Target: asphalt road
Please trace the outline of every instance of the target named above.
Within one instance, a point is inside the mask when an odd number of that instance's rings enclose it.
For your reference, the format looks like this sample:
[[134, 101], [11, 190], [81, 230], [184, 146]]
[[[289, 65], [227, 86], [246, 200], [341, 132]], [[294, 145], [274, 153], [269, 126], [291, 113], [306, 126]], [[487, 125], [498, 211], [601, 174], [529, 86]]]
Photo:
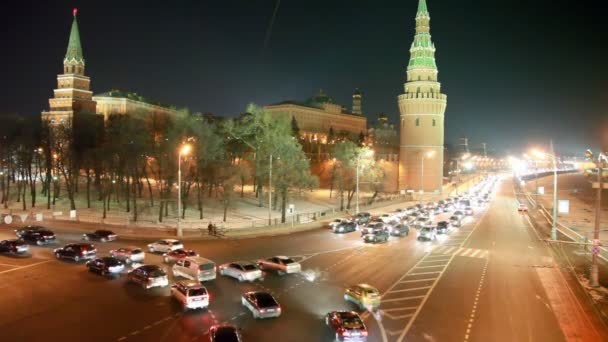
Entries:
[[[527, 258], [528, 248], [526, 231], [510, 230], [517, 219], [513, 204], [500, 196], [487, 212], [481, 210], [462, 227], [433, 242], [417, 242], [415, 230], [407, 237], [391, 239], [385, 244], [365, 245], [357, 232], [339, 235], [322, 228], [297, 234], [230, 241], [223, 240], [188, 242], [185, 247], [195, 249], [200, 255], [220, 263], [239, 260], [251, 260], [276, 255], [289, 255], [302, 262], [303, 274], [281, 276], [268, 272], [264, 280], [245, 284], [223, 276], [205, 284], [211, 293], [210, 310], [185, 312], [170, 298], [169, 288], [146, 290], [126, 282], [125, 278], [107, 279], [88, 272], [84, 265], [58, 261], [52, 256], [52, 247], [31, 247], [32, 256], [27, 258], [0, 256], [0, 322], [1, 340], [12, 341], [206, 341], [208, 327], [215, 323], [230, 323], [241, 327], [245, 341], [332, 341], [332, 336], [322, 320], [327, 312], [338, 309], [355, 309], [342, 299], [345, 286], [365, 282], [377, 287], [383, 295], [381, 310], [375, 314], [363, 313], [370, 334], [369, 341], [426, 340], [440, 341], [463, 340], [476, 290], [484, 273], [494, 290], [478, 300], [478, 311], [489, 321], [475, 325], [468, 339], [475, 341], [487, 340], [496, 329], [505, 334], [505, 340], [560, 341], [561, 332], [555, 320], [542, 304], [547, 298], [535, 299], [542, 292], [530, 271], [511, 270], [505, 273], [505, 264], [513, 265], [512, 257]], [[283, 308], [282, 317], [256, 321], [240, 302], [241, 294], [256, 288], [274, 293]], [[106, 255], [110, 249], [126, 245], [146, 246], [147, 241], [125, 243], [120, 241], [96, 244], [99, 255]], [[544, 324], [543, 334], [539, 336], [529, 334], [517, 335], [512, 332], [532, 324]], [[163, 265], [160, 255], [146, 253], [146, 263]], [[78, 235], [60, 234], [58, 245], [77, 240]], [[0, 239], [14, 237], [12, 230], [2, 228]], [[487, 233], [496, 229], [506, 236], [497, 237]], [[514, 322], [500, 326], [499, 321], [508, 317]], [[488, 249], [500, 256], [490, 261]], [[527, 303], [538, 305], [527, 309]], [[487, 244], [497, 240], [496, 246]]]

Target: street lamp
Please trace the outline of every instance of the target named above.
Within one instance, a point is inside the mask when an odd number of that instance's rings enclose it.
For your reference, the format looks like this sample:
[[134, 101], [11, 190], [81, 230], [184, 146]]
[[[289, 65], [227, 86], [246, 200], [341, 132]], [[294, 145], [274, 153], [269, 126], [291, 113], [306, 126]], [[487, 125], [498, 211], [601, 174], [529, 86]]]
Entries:
[[[555, 154], [543, 152], [538, 150], [533, 150], [532, 153], [535, 156], [540, 159], [544, 159], [547, 155], [552, 158], [553, 168], [553, 202], [552, 219], [551, 240], [557, 240], [557, 230], [556, 228], [557, 210], [557, 163]], [[553, 145], [551, 141], [551, 149], [553, 153]], [[538, 177], [538, 173], [536, 176]]]
[[[594, 237], [592, 245], [592, 256], [591, 279], [591, 287], [599, 287], [599, 272], [597, 262], [597, 254], [599, 254], [599, 239], [601, 211], [601, 200], [603, 185], [603, 169], [608, 159], [605, 153], [599, 153], [596, 163], [598, 168], [598, 185], [596, 195], [596, 208], [594, 228]], [[593, 161], [594, 157], [592, 151], [588, 150], [586, 152], [587, 158]]]
[[177, 229], [177, 236], [181, 238], [183, 234], [180, 223], [181, 215], [181, 163], [182, 155], [186, 155], [190, 152], [191, 146], [187, 144], [184, 144], [179, 151], [178, 156], [178, 206]]
[[374, 151], [370, 149], [363, 149], [358, 153], [356, 161], [356, 203], [355, 214], [359, 214], [359, 186], [360, 160], [362, 156], [368, 157], [372, 157], [374, 155]]
[[422, 153], [421, 151], [421, 173], [420, 192], [420, 202], [422, 202], [422, 195], [424, 192], [424, 158], [425, 156], [429, 158], [433, 156], [435, 152], [436, 151], [427, 151], [426, 153]]

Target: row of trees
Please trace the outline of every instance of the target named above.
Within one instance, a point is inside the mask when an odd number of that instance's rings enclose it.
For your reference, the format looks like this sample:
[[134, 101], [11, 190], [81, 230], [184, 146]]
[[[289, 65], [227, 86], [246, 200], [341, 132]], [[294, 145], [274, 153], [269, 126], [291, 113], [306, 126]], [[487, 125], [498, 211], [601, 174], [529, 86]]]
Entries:
[[[90, 208], [95, 201], [102, 204], [104, 218], [119, 204], [136, 222], [142, 207], [157, 208], [159, 222], [169, 216], [169, 204], [176, 201], [178, 151], [182, 145], [189, 144], [192, 152], [181, 157], [182, 180], [181, 187], [182, 211], [178, 214], [185, 218], [186, 210], [196, 210], [200, 219], [204, 219], [204, 199], [215, 195], [223, 205], [224, 219], [236, 196], [239, 184], [242, 197], [245, 184], [253, 184], [259, 207], [263, 205], [270, 178], [272, 182], [272, 196], [284, 223], [287, 203], [294, 192], [318, 187], [318, 179], [310, 173], [310, 166], [291, 119], [272, 116], [255, 105], [250, 105], [246, 113], [235, 119], [216, 121], [202, 119], [185, 112], [177, 116], [171, 116], [160, 113], [131, 113], [127, 115], [112, 115], [104, 122], [99, 115], [78, 114], [69, 125], [50, 126], [44, 121], [6, 115], [0, 119], [0, 190], [2, 203], [6, 209], [11, 199], [20, 202], [23, 210], [27, 209], [26, 194], [30, 193], [29, 207], [41, 206], [37, 203], [37, 193], [44, 198], [46, 209], [51, 209], [59, 195], [64, 192], [73, 211], [77, 206]], [[332, 170], [332, 181], [341, 195], [341, 207], [349, 207], [354, 193], [355, 162], [363, 149], [353, 142], [345, 141], [334, 146], [336, 162]], [[367, 183], [378, 184], [382, 173], [373, 163], [363, 160], [362, 177]]]

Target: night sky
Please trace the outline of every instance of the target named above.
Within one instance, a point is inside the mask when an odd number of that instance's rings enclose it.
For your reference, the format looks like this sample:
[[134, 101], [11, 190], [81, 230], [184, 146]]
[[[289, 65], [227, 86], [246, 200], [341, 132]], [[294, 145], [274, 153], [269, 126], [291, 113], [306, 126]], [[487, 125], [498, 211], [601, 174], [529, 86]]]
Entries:
[[[26, 1], [3, 4], [0, 18], [2, 49], [0, 64], [4, 66], [0, 113], [38, 114], [47, 107], [66, 51], [73, 7], [79, 7], [79, 25], [86, 62], [94, 93], [100, 93], [114, 88], [131, 91], [159, 101], [224, 116], [234, 116], [244, 111], [247, 103], [268, 104], [290, 99], [305, 100], [321, 88], [339, 103], [351, 108], [351, 93], [356, 86], [363, 90], [363, 109], [370, 121], [383, 111], [395, 122], [399, 118], [396, 97], [402, 92], [410, 45], [413, 38], [417, 0], [354, 1], [282, 0], [267, 47], [264, 41], [276, 0], [164, 1]], [[478, 147], [484, 140], [492, 150], [513, 151], [554, 139], [559, 151], [573, 152], [598, 145], [601, 123], [606, 127], [608, 103], [607, 31], [601, 1], [549, 0], [524, 1], [520, 0], [427, 0], [431, 18], [431, 33], [436, 46], [440, 81], [448, 98], [446, 117], [446, 142], [456, 144], [459, 136], [468, 135], [471, 147]]]

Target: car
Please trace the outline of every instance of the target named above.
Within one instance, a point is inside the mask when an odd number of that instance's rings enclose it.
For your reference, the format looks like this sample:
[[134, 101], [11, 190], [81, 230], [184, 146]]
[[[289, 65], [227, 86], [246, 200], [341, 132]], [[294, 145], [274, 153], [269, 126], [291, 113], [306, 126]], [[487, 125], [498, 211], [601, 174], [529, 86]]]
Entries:
[[115, 241], [117, 238], [117, 234], [111, 231], [107, 230], [97, 230], [91, 233], [84, 233], [82, 239], [86, 241], [92, 241], [90, 240], [104, 242], [111, 241]]
[[424, 217], [418, 217], [414, 222], [413, 224], [414, 228], [420, 229], [424, 227], [426, 225], [428, 225], [432, 223], [428, 218]]
[[6, 240], [0, 241], [0, 253], [7, 253], [19, 255], [20, 254], [26, 254], [29, 250], [29, 249], [28, 245], [23, 242], [22, 240], [18, 239], [9, 239], [11, 240]]
[[75, 243], [71, 244], [68, 244], [63, 247], [54, 249], [54, 254], [57, 259], [70, 259], [74, 261], [74, 262], [78, 262], [82, 260], [86, 260], [95, 259], [97, 250], [94, 245], [85, 243]]
[[257, 261], [258, 267], [262, 270], [275, 270], [280, 275], [297, 273], [301, 272], [301, 265], [297, 262], [290, 258], [285, 256], [276, 256], [271, 258], [261, 259]]
[[409, 206], [411, 207], [407, 207], [406, 210], [407, 215], [411, 215], [417, 212], [418, 210], [419, 209], [414, 206]]
[[224, 276], [228, 276], [232, 277], [236, 279], [240, 282], [245, 281], [253, 281], [257, 279], [263, 279], [263, 274], [261, 270], [254, 264], [250, 262], [244, 261], [239, 261], [237, 262], [229, 263], [221, 265], [219, 268], [220, 275]]
[[184, 259], [188, 257], [195, 257], [200, 255], [196, 252], [192, 250], [180, 248], [175, 250], [170, 251], [163, 254], [163, 259], [164, 263], [172, 263], [177, 261], [178, 260]]
[[201, 281], [207, 281], [216, 279], [217, 268], [215, 262], [199, 256], [194, 257], [187, 257], [184, 259], [180, 259], [175, 262], [172, 267], [174, 277], [178, 277], [180, 276], [188, 279]]
[[465, 215], [470, 216], [471, 216], [475, 213], [474, 212], [471, 206], [464, 208]]
[[353, 222], [343, 222], [338, 225], [334, 226], [335, 227], [331, 230], [335, 233], [344, 233], [353, 232], [357, 230], [357, 224]]
[[410, 226], [404, 223], [398, 222], [396, 224], [392, 224], [387, 226], [385, 230], [391, 236], [396, 236], [400, 237], [404, 235], [409, 236]]
[[210, 301], [209, 293], [205, 287], [200, 284], [200, 282], [192, 280], [181, 280], [171, 285], [171, 295], [182, 305], [184, 309], [204, 309], [209, 307]]
[[141, 248], [137, 247], [123, 247], [110, 251], [110, 255], [118, 259], [123, 261], [127, 264], [138, 263], [143, 263], [145, 258], [145, 252]]
[[16, 236], [20, 238], [25, 232], [32, 232], [34, 231], [49, 230], [41, 226], [32, 226], [30, 225], [19, 229], [16, 229], [15, 232]]
[[371, 233], [375, 230], [380, 229], [384, 229], [385, 224], [382, 222], [372, 222], [374, 223], [370, 223], [366, 226], [361, 229], [361, 236], [364, 236]]
[[393, 215], [391, 214], [386, 213], [381, 215], [380, 214], [379, 218], [382, 222], [386, 223], [394, 220], [395, 219]]
[[18, 236], [21, 240], [27, 243], [31, 244], [35, 244], [40, 246], [42, 245], [46, 245], [55, 243], [56, 239], [55, 235], [52, 231], [44, 229], [37, 229], [33, 230], [29, 230], [21, 232]]
[[459, 210], [458, 210], [453, 213], [453, 216], [456, 216], [460, 218], [461, 219], [465, 217], [465, 216], [464, 212], [463, 212]]
[[125, 267], [125, 263], [122, 261], [113, 257], [101, 257], [103, 258], [98, 258], [88, 261], [86, 265], [89, 271], [97, 273], [103, 276], [118, 276], [124, 271]]
[[377, 309], [380, 305], [380, 295], [378, 289], [375, 288], [367, 284], [360, 284], [349, 287], [345, 291], [344, 296], [344, 300], [352, 303], [356, 305], [360, 310], [371, 309]]
[[359, 225], [363, 225], [368, 223], [371, 219], [371, 214], [367, 212], [360, 212], [353, 217], [353, 221]]
[[363, 236], [363, 238], [364, 242], [369, 243], [387, 242], [388, 240], [388, 233], [383, 229], [375, 229], [370, 233]]
[[337, 226], [343, 223], [348, 222], [352, 222], [352, 220], [344, 218], [337, 218], [339, 219], [335, 219], [328, 224], [328, 226], [331, 230], [332, 229]]
[[432, 209], [436, 208], [437, 204], [438, 203], [432, 202], [428, 202], [426, 205], [426, 209]]
[[142, 286], [143, 288], [148, 289], [155, 287], [165, 287], [169, 285], [168, 277], [164, 270], [160, 266], [154, 265], [148, 265], [150, 264], [140, 266], [131, 271], [127, 275], [127, 281], [130, 282], [136, 283]]
[[528, 210], [528, 208], [526, 204], [520, 203], [518, 206], [518, 211], [521, 212], [527, 212]]
[[359, 315], [353, 311], [332, 311], [327, 314], [325, 318], [325, 322], [335, 335], [335, 341], [346, 342], [363, 342], [367, 341], [368, 332], [366, 327]]
[[261, 291], [253, 291], [243, 294], [241, 299], [242, 305], [249, 309], [252, 313], [254, 318], [268, 318], [279, 317], [281, 314], [281, 307], [277, 300], [273, 297], [270, 293]]
[[159, 252], [164, 253], [174, 250], [184, 248], [183, 244], [179, 240], [171, 239], [163, 239], [154, 242], [147, 245], [150, 253], [155, 253]]
[[437, 234], [446, 234], [448, 231], [450, 226], [449, 222], [445, 221], [439, 221], [436, 226]]
[[461, 217], [457, 216], [454, 215], [449, 218], [450, 225], [454, 227], [461, 227], [462, 223], [461, 221]]
[[242, 338], [240, 333], [237, 327], [230, 325], [223, 325], [217, 324], [210, 327], [208, 334], [211, 342], [242, 342]]
[[435, 240], [436, 238], [436, 230], [434, 226], [425, 226], [419, 231], [417, 239], [420, 240]]
[[400, 208], [395, 210], [390, 214], [397, 218], [400, 218], [407, 215], [407, 210], [405, 209]]

